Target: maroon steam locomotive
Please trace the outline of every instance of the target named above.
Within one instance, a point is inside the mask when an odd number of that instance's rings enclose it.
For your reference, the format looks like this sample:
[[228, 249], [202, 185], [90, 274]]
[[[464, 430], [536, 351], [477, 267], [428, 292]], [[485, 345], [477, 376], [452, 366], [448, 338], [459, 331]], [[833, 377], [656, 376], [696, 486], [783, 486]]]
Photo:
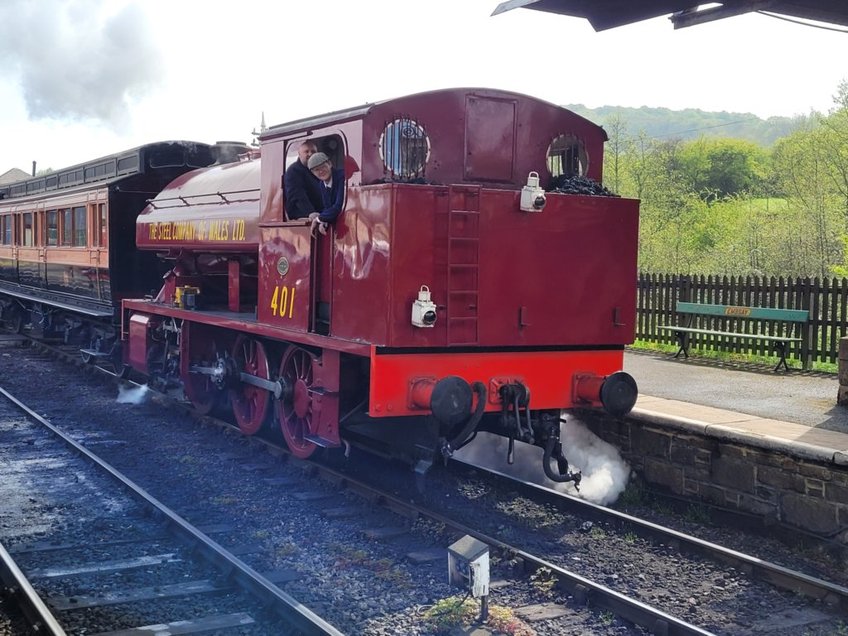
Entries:
[[[555, 179], [581, 178], [602, 181], [604, 130], [566, 109], [523, 95], [494, 90], [452, 89], [414, 95], [304, 119], [270, 128], [260, 136], [261, 148], [236, 162], [187, 172], [166, 186], [137, 218], [137, 249], [157, 252], [170, 266], [160, 293], [153, 299], [123, 300], [124, 362], [139, 372], [182, 386], [188, 399], [201, 411], [228, 404], [244, 434], [253, 434], [270, 420], [280, 427], [293, 454], [306, 458], [318, 447], [336, 447], [353, 443], [389, 453], [403, 446], [424, 466], [466, 444], [482, 429], [543, 447], [545, 474], [558, 481], [580, 479], [569, 471], [560, 443], [561, 409], [600, 406], [618, 415], [628, 412], [636, 400], [636, 383], [621, 370], [624, 347], [634, 336], [638, 201], [620, 198], [545, 191]], [[312, 235], [308, 221], [287, 219], [281, 177], [307, 139], [346, 172], [345, 210], [327, 235]]]

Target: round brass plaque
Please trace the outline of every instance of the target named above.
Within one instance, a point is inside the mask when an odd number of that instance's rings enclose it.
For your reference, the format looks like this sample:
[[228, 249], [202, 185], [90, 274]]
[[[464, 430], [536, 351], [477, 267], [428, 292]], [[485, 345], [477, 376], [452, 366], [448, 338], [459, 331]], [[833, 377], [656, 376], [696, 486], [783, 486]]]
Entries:
[[280, 275], [285, 276], [289, 270], [289, 260], [285, 257], [280, 257], [277, 263], [277, 270]]

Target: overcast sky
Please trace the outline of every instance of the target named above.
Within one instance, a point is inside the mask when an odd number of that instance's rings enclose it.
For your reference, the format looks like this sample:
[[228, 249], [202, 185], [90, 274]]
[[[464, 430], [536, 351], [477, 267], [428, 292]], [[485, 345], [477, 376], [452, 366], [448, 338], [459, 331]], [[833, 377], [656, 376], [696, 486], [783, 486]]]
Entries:
[[848, 34], [793, 24], [755, 13], [674, 31], [666, 17], [595, 34], [586, 20], [521, 9], [490, 17], [499, 0], [431, 0], [416, 2], [389, 0], [297, 2], [177, 0], [1, 0], [0, 23], [0, 174], [13, 166], [29, 171], [32, 163], [56, 169], [152, 141], [171, 139], [250, 141], [264, 111], [267, 125], [429, 89], [460, 86], [503, 88], [533, 95], [556, 103], [682, 108], [787, 116], [831, 109], [839, 82], [848, 78]]

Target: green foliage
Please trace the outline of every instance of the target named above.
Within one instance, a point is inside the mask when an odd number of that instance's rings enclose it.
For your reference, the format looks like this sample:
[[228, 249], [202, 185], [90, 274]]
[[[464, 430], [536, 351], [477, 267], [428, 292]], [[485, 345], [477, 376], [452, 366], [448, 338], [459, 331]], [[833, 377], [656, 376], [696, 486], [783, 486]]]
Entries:
[[511, 609], [496, 605], [489, 606], [489, 617], [486, 623], [495, 633], [513, 636], [535, 636], [536, 632], [532, 628], [516, 617]]
[[[773, 355], [768, 357], [741, 353], [705, 349], [701, 349], [697, 351], [698, 358], [706, 358], [719, 361], [723, 363], [747, 363], [765, 366], [771, 366], [775, 363]], [[636, 340], [631, 348], [635, 350], [656, 351], [673, 354], [678, 350], [678, 346], [641, 340]], [[838, 373], [838, 365], [833, 363], [813, 361], [810, 367], [811, 371], [834, 374]], [[637, 505], [637, 502], [628, 499], [628, 490], [626, 489], [615, 503], [623, 505]]]
[[[620, 507], [648, 505], [650, 498], [642, 480], [636, 479], [629, 480], [624, 490], [619, 497], [616, 503]], [[669, 352], [673, 352], [671, 347], [668, 347]]]
[[471, 599], [463, 600], [456, 596], [452, 596], [437, 602], [425, 612], [425, 617], [437, 633], [446, 633], [459, 626], [470, 624], [478, 615], [477, 603]]
[[[462, 599], [456, 596], [451, 596], [437, 602], [425, 612], [424, 616], [435, 633], [446, 634], [470, 625], [479, 617], [480, 608], [474, 599]], [[492, 604], [489, 608], [489, 615], [485, 625], [495, 633], [513, 636], [535, 636], [535, 631], [515, 616], [513, 612], [508, 608]]]
[[685, 145], [682, 151], [682, 170], [689, 189], [699, 194], [704, 200], [709, 201], [753, 191], [759, 184], [766, 172], [767, 156], [765, 151], [753, 143], [736, 139], [701, 138]]
[[684, 518], [688, 521], [702, 525], [710, 524], [712, 520], [710, 509], [703, 505], [691, 504], [685, 512]]
[[589, 537], [595, 540], [602, 540], [606, 539], [606, 533], [602, 527], [595, 525], [589, 530]]
[[631, 112], [624, 108], [609, 115], [607, 126], [609, 140], [605, 152], [605, 185], [621, 195], [641, 199], [639, 265], [641, 270], [658, 273], [715, 274], [742, 276], [824, 277], [848, 275], [848, 81], [839, 85], [834, 108], [826, 115], [815, 114], [796, 122], [768, 149], [744, 139], [698, 137], [692, 140], [650, 137], [646, 132], [631, 133], [635, 126], [625, 120]]
[[547, 597], [551, 596], [557, 584], [557, 580], [550, 569], [545, 567], [540, 567], [530, 577], [532, 587], [541, 595]]
[[808, 122], [811, 117], [773, 117], [762, 119], [751, 113], [709, 112], [696, 109], [672, 110], [665, 108], [634, 108], [607, 106], [592, 109], [580, 104], [572, 104], [565, 107], [593, 121], [602, 123], [609, 133], [612, 121], [618, 118], [624, 125], [623, 133], [634, 136], [642, 132], [652, 138], [665, 139], [672, 138], [690, 140], [706, 135], [713, 137], [725, 137], [749, 141], [763, 147], [769, 147], [778, 139], [787, 135]]

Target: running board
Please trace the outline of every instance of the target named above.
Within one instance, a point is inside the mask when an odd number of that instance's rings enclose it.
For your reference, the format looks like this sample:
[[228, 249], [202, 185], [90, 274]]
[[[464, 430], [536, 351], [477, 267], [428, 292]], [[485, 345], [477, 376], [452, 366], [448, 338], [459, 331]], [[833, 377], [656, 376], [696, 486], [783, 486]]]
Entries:
[[303, 439], [323, 448], [336, 448], [341, 446], [341, 444], [326, 439], [315, 435], [305, 435]]
[[111, 353], [104, 352], [91, 349], [80, 349], [80, 354], [88, 355], [93, 358], [107, 358], [111, 356]]

